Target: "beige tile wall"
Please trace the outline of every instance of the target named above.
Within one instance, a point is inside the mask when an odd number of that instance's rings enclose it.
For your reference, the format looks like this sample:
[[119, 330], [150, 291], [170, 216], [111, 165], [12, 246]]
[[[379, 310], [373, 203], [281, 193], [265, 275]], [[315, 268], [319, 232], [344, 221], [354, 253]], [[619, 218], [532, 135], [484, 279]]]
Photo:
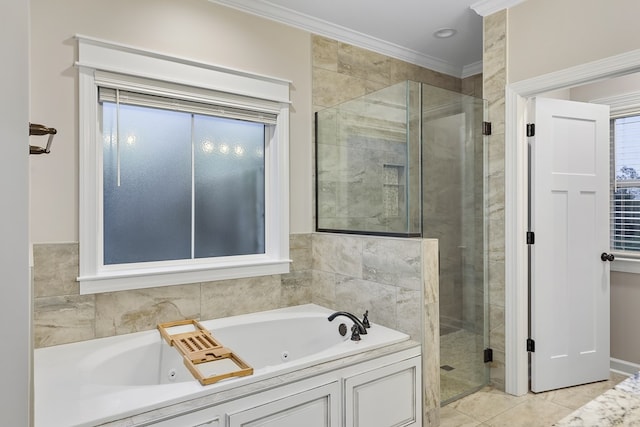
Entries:
[[292, 262], [290, 274], [202, 283], [104, 293], [92, 295], [79, 295], [78, 274], [78, 243], [44, 244], [34, 244], [34, 344], [36, 348], [146, 330], [154, 329], [158, 323], [181, 319], [211, 319], [307, 303], [311, 302], [311, 234], [294, 234], [289, 237]]
[[490, 345], [493, 350], [494, 361], [491, 366], [491, 382], [498, 388], [504, 391], [505, 367], [505, 322], [504, 318], [505, 298], [505, 238], [504, 233], [505, 225], [504, 218], [505, 210], [504, 187], [505, 183], [504, 172], [504, 154], [505, 136], [504, 132], [506, 69], [506, 46], [507, 12], [503, 11], [484, 18], [483, 93], [489, 104], [489, 118], [492, 123], [492, 134], [489, 139], [488, 167], [489, 171], [488, 186], [488, 200], [489, 282], [489, 315]]
[[[420, 240], [372, 239], [361, 237], [313, 234], [313, 300], [319, 304], [330, 305], [358, 313], [365, 307], [374, 307], [378, 321], [411, 334], [414, 338], [423, 343], [425, 387], [425, 425], [439, 425], [440, 386], [439, 365], [439, 327], [438, 250], [436, 241], [424, 240], [424, 247], [420, 247]], [[482, 75], [460, 79], [320, 36], [312, 36], [313, 111], [318, 111], [406, 80], [411, 80], [470, 95], [482, 97]], [[377, 264], [373, 267], [366, 263], [396, 263], [394, 273], [401, 273], [405, 281], [400, 281], [398, 277], [385, 276], [385, 268]], [[422, 261], [415, 264], [396, 258], [395, 254], [404, 253], [407, 258], [416, 251], [423, 252]], [[417, 264], [422, 270], [422, 278], [429, 282], [421, 289], [415, 286]], [[422, 302], [416, 304], [415, 298], [421, 298]], [[424, 298], [420, 297], [420, 292], [425, 292]], [[398, 252], [398, 245], [405, 248]]]
[[[319, 36], [312, 36], [313, 74], [312, 90], [313, 98], [313, 110], [317, 111], [323, 108], [330, 107], [406, 80], [411, 80], [425, 83], [461, 93], [462, 87], [461, 79], [431, 70], [344, 43]], [[466, 84], [467, 90], [476, 90], [477, 79], [471, 77]]]
[[[369, 308], [372, 321], [409, 333], [416, 341], [422, 341], [421, 306], [425, 276], [430, 286], [427, 301], [437, 302], [437, 288], [433, 289], [433, 280], [424, 270], [422, 241], [418, 239], [403, 239], [317, 233], [313, 234], [295, 234], [290, 236], [291, 272], [288, 274], [112, 292], [80, 296], [78, 281], [78, 243], [34, 244], [34, 335], [36, 348], [153, 329], [161, 322], [188, 318], [211, 319], [312, 302], [339, 310], [345, 310], [360, 314]], [[430, 255], [430, 262], [437, 259], [437, 250]], [[429, 275], [437, 271], [437, 265], [428, 270]]]
[[335, 234], [315, 233], [312, 237], [313, 265], [312, 269], [313, 279], [312, 294], [313, 302], [340, 310], [352, 312], [359, 316], [369, 309], [370, 320], [402, 331], [411, 335], [414, 340], [422, 341], [420, 320], [422, 293], [422, 253], [421, 240]]
[[483, 74], [479, 74], [462, 79], [461, 84], [461, 93], [466, 95], [473, 96], [479, 98], [483, 98]]

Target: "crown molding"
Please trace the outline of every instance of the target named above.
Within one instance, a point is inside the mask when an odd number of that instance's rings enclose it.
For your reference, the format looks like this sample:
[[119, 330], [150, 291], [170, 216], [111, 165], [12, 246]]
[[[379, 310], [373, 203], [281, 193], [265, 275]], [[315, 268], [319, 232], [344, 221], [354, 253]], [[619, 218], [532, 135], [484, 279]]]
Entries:
[[463, 79], [468, 77], [483, 73], [483, 61], [478, 61], [473, 63], [465, 65], [463, 68], [461, 76]]
[[442, 73], [456, 77], [461, 78], [463, 74], [463, 68], [442, 60], [359, 32], [304, 14], [264, 1], [248, 0], [207, 0], [213, 3], [225, 6], [313, 33], [392, 57]]
[[516, 5], [525, 1], [526, 0], [481, 0], [474, 3], [470, 5], [471, 10], [472, 9], [481, 16], [485, 17], [502, 10], [510, 8]]
[[640, 71], [640, 49], [631, 51], [553, 72], [544, 75], [513, 83], [509, 85], [515, 92], [524, 97], [534, 96], [541, 93], [540, 88], [543, 88], [545, 92], [573, 87], [612, 77], [617, 77]]
[[589, 102], [597, 104], [604, 104], [610, 106], [611, 117], [620, 116], [628, 114], [636, 113], [640, 111], [640, 92], [639, 91], [627, 93], [591, 100]]

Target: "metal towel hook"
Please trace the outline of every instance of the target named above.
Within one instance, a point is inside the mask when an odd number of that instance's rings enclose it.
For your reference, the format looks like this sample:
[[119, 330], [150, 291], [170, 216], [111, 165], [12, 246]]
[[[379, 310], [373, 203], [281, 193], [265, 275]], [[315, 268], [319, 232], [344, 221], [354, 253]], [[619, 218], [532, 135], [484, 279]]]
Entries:
[[30, 154], [46, 154], [50, 153], [50, 149], [54, 135], [58, 132], [55, 128], [51, 128], [40, 124], [29, 123], [29, 136], [38, 135], [50, 135], [45, 148], [31, 145], [29, 146]]

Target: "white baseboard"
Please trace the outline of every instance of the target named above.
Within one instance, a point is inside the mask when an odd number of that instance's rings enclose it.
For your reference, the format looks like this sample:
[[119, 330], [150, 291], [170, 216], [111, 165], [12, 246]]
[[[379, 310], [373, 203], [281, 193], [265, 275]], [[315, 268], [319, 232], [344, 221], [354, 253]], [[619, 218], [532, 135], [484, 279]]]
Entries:
[[632, 375], [640, 372], [640, 364], [638, 364], [614, 358], [610, 358], [610, 370], [617, 373], [624, 374]]

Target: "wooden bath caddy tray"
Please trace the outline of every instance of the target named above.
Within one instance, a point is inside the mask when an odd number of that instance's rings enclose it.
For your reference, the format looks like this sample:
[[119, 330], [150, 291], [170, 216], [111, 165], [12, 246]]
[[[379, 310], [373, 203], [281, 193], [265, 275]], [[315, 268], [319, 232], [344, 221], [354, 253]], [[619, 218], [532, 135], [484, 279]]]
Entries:
[[[209, 385], [226, 378], [253, 375], [253, 369], [230, 349], [225, 347], [214, 338], [211, 333], [195, 320], [184, 320], [158, 324], [158, 330], [167, 343], [177, 349], [183, 356], [184, 363], [195, 378], [199, 380], [202, 385]], [[191, 331], [172, 334], [167, 329], [179, 327], [191, 324]]]

